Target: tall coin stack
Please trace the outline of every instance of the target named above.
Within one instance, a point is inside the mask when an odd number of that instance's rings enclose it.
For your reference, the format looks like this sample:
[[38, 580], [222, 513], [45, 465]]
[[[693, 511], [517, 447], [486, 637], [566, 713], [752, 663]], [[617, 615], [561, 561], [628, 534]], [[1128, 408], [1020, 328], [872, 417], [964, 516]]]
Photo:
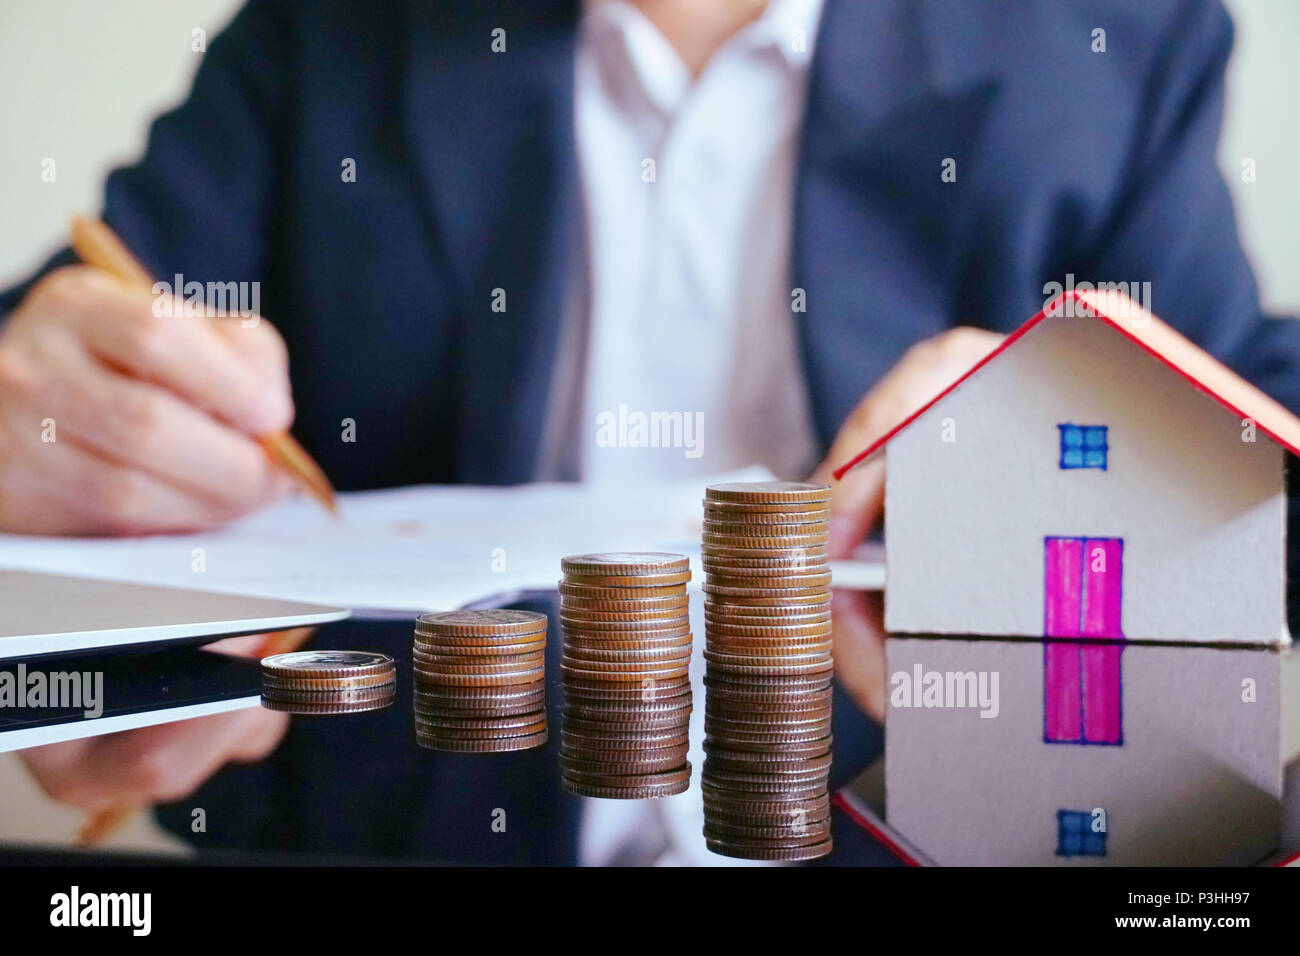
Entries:
[[589, 797], [642, 799], [682, 793], [689, 786], [688, 729], [692, 698], [688, 672], [692, 648], [686, 584], [690, 577], [689, 560], [681, 555], [658, 553], [609, 553], [571, 556], [561, 562], [565, 577], [560, 583], [565, 702], [561, 735], [560, 761], [564, 786], [571, 793]]
[[702, 778], [707, 846], [715, 853], [738, 858], [787, 861], [815, 859], [831, 852], [829, 783], [832, 680], [830, 574], [827, 553], [830, 490], [827, 486], [787, 482], [721, 483], [706, 488], [702, 558], [705, 571], [706, 662], [705, 757]]
[[544, 678], [547, 619], [543, 613], [504, 609], [500, 610], [468, 610], [420, 615], [416, 623], [413, 652], [415, 732], [418, 744], [430, 749], [471, 753], [518, 751], [540, 746], [548, 740]]

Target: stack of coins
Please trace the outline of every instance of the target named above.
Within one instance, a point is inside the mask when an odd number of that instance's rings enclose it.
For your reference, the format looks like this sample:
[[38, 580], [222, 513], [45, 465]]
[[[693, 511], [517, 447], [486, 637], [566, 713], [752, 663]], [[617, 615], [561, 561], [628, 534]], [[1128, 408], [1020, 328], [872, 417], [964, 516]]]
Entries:
[[827, 486], [785, 482], [715, 484], [706, 489], [702, 558], [705, 571], [706, 657], [705, 759], [702, 778], [707, 846], [716, 853], [737, 858], [790, 861], [814, 859], [831, 852], [829, 790], [832, 658], [831, 651], [830, 574], [827, 553], [830, 490]]
[[471, 610], [422, 614], [416, 622], [413, 652], [415, 733], [418, 744], [429, 749], [467, 753], [488, 753], [524, 750], [540, 746], [548, 740], [544, 677], [547, 618], [543, 613], [504, 609], [500, 610]]
[[380, 653], [326, 650], [313, 650], [274, 655], [262, 659], [262, 704], [269, 709], [303, 715], [343, 714], [375, 710], [388, 706], [394, 701], [396, 690], [396, 670], [393, 658]]
[[573, 794], [601, 798], [645, 799], [681, 793], [688, 788], [691, 769], [687, 757], [692, 697], [688, 672], [692, 648], [686, 584], [690, 577], [689, 560], [681, 555], [657, 553], [582, 554], [562, 559], [564, 578], [559, 585], [564, 642], [563, 681], [565, 692], [560, 757], [564, 787]]

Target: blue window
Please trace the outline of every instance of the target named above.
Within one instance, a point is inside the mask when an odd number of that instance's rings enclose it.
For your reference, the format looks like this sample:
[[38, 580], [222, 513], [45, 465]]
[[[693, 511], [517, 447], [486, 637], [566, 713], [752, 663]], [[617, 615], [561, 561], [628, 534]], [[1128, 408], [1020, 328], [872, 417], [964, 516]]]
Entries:
[[1061, 469], [1094, 468], [1106, 470], [1108, 449], [1107, 436], [1107, 426], [1067, 424], [1058, 425], [1060, 436], [1060, 460], [1059, 465]]
[[1093, 811], [1057, 810], [1058, 840], [1056, 855], [1065, 857], [1082, 856], [1092, 856], [1101, 857], [1106, 855], [1106, 833], [1104, 828], [1100, 833], [1093, 830]]

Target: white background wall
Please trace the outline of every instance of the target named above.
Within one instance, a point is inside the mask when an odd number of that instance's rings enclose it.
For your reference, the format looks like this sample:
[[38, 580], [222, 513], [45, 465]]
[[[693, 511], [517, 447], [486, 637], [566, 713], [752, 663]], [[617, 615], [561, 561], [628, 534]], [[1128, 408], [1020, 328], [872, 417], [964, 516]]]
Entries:
[[[143, 144], [146, 123], [156, 112], [181, 98], [200, 56], [190, 51], [191, 31], [199, 26], [213, 36], [239, 5], [238, 0], [2, 0], [0, 13], [0, 124], [6, 147], [0, 151], [0, 287], [21, 276], [61, 242], [71, 213], [98, 209], [100, 185], [107, 168], [136, 156]], [[1266, 307], [1300, 316], [1300, 124], [1300, 59], [1293, 51], [1300, 38], [1300, 3], [1295, 0], [1226, 0], [1237, 24], [1237, 45], [1229, 76], [1229, 107], [1220, 157], [1236, 199], [1246, 244], [1261, 279]], [[52, 186], [40, 182], [40, 162], [48, 156], [57, 159], [58, 181]], [[1257, 160], [1258, 180], [1250, 185], [1240, 182], [1240, 162], [1245, 156]]]

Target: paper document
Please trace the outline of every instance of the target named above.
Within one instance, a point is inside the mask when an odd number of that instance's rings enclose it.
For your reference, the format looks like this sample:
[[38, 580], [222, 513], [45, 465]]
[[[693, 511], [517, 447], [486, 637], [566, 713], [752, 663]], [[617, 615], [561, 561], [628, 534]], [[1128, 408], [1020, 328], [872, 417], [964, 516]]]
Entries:
[[[448, 610], [512, 591], [553, 588], [560, 577], [560, 558], [569, 554], [597, 551], [670, 551], [692, 555], [697, 586], [702, 573], [698, 561], [704, 486], [716, 480], [765, 480], [771, 476], [760, 468], [710, 479], [608, 487], [573, 484], [534, 484], [511, 487], [424, 486], [340, 495], [340, 518], [332, 518], [309, 499], [295, 498], [217, 530], [198, 534], [124, 539], [58, 538], [0, 535], [0, 566], [330, 604], [360, 610]], [[884, 574], [881, 568], [845, 567], [857, 586]]]

